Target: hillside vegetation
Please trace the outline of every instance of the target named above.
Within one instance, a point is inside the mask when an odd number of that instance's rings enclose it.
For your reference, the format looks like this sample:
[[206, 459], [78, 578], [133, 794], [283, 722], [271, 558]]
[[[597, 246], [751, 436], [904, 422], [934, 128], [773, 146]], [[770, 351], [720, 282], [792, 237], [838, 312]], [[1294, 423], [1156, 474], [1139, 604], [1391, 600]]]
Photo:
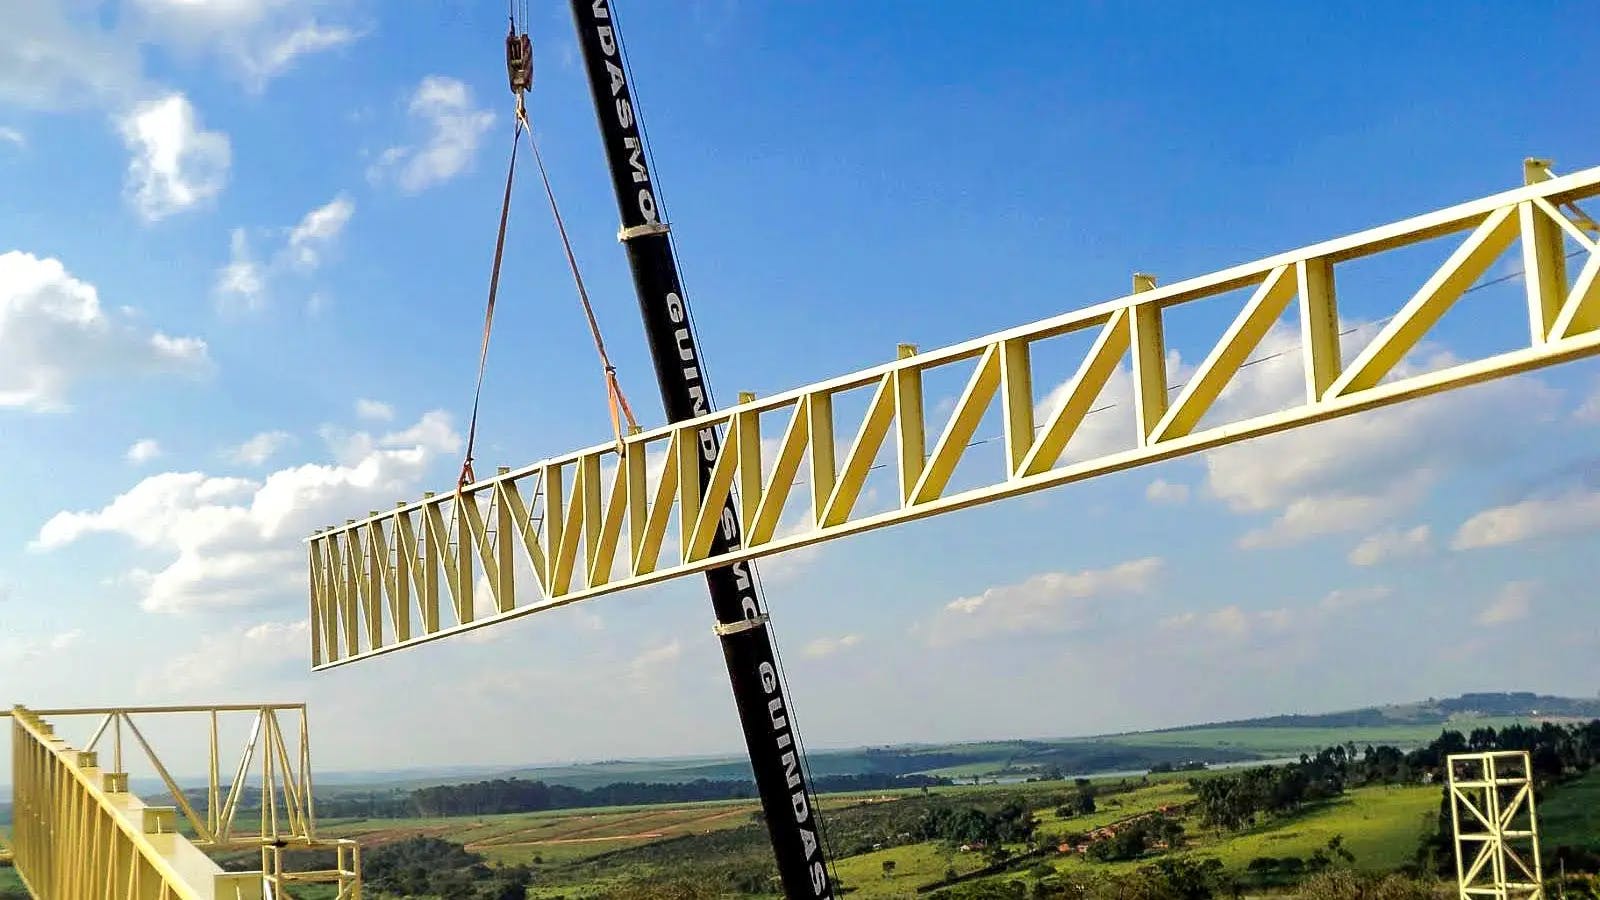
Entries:
[[[1446, 755], [1471, 749], [1525, 749], [1532, 752], [1545, 822], [1545, 856], [1577, 873], [1594, 857], [1595, 800], [1600, 798], [1600, 773], [1589, 772], [1600, 753], [1600, 720], [1580, 726], [1481, 726], [1468, 732], [1446, 730], [1418, 748], [1338, 743], [1289, 763], [1224, 771], [1185, 771], [1094, 779], [1039, 780], [1015, 784], [946, 784], [828, 795], [820, 803], [843, 897], [866, 898], [1113, 897], [1184, 900], [1288, 890], [1311, 884], [1358, 894], [1327, 900], [1357, 900], [1378, 889], [1426, 895], [1452, 867], [1438, 781]], [[473, 884], [538, 898], [777, 896], [769, 848], [757, 803], [726, 801], [446, 818], [329, 822], [327, 832], [360, 838], [372, 860], [396, 853], [451, 853], [449, 869], [476, 873]], [[373, 884], [373, 896], [390, 896], [390, 889]], [[401, 890], [434, 890], [420, 881]], [[1380, 884], [1392, 872], [1406, 877]]]

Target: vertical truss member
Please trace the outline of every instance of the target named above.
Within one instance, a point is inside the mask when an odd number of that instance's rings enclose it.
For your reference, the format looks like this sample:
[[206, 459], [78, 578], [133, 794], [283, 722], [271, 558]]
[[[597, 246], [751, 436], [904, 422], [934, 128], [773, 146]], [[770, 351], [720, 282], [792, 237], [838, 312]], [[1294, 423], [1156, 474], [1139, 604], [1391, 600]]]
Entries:
[[[657, 196], [608, 0], [571, 0], [581, 46], [621, 215], [619, 238], [625, 246], [668, 420], [681, 421], [710, 411], [711, 399], [669, 235]], [[706, 571], [719, 634], [785, 896], [792, 899], [832, 897], [830, 866], [819, 833], [816, 806], [808, 785], [784, 687], [751, 561]], [[729, 494], [713, 544], [713, 554], [740, 546], [742, 538], [736, 498]], [[698, 434], [700, 480], [705, 486], [721, 449], [718, 432], [709, 426]]]

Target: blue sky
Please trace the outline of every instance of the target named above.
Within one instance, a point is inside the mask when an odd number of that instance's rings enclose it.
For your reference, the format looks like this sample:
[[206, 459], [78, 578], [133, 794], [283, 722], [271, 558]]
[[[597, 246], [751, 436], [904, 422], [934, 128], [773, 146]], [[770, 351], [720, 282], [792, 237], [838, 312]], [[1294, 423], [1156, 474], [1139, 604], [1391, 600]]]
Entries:
[[[380, 4], [358, 0], [38, 0], [0, 38], [0, 441], [7, 500], [0, 522], [0, 690], [30, 705], [300, 698], [310, 701], [324, 767], [365, 768], [735, 751], [739, 740], [701, 583], [694, 579], [554, 611], [475, 635], [311, 677], [308, 668], [300, 539], [311, 529], [451, 483], [459, 462], [510, 124], [497, 3]], [[1600, 126], [1583, 111], [1572, 72], [1600, 28], [1583, 4], [1355, 6], [1337, 12], [1248, 3], [1176, 12], [1163, 4], [1058, 4], [1002, 16], [979, 5], [705, 3], [624, 3], [619, 13], [706, 354], [721, 395], [780, 390], [889, 359], [899, 341], [935, 347], [1124, 294], [1136, 269], [1170, 281], [1518, 185], [1525, 155], [1553, 156], [1563, 172], [1600, 163]], [[1581, 363], [1338, 423], [792, 554], [767, 565], [769, 594], [807, 740], [814, 746], [1097, 732], [1497, 689], [1593, 694], [1600, 619], [1591, 602], [1600, 501], [1600, 366]], [[593, 444], [608, 432], [599, 375], [552, 227], [529, 168], [518, 193], [484, 400], [478, 471]], [[623, 383], [645, 420], [660, 421], [603, 162], [565, 5], [535, 3], [533, 119]], [[1516, 283], [1477, 294], [1425, 352], [1463, 356], [1503, 346], [1523, 315]], [[1396, 309], [1443, 246], [1382, 267], [1340, 291], [1346, 320], [1367, 323]], [[1168, 325], [1172, 347], [1192, 365], [1227, 312]], [[1281, 397], [1292, 361], [1252, 369], [1259, 398]]]

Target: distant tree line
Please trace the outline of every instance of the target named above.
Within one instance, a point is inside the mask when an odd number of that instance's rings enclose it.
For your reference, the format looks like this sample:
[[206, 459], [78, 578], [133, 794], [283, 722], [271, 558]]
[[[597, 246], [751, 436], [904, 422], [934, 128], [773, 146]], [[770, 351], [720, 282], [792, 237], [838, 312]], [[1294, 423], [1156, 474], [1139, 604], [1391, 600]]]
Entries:
[[[1354, 743], [1328, 747], [1288, 765], [1256, 767], [1230, 774], [1192, 780], [1203, 824], [1224, 830], [1235, 830], [1255, 824], [1261, 816], [1288, 814], [1308, 804], [1338, 796], [1349, 787], [1377, 784], [1412, 784], [1441, 780], [1447, 757], [1456, 753], [1502, 750], [1528, 750], [1536, 782], [1548, 783], [1589, 770], [1600, 758], [1600, 719], [1586, 723], [1563, 726], [1551, 723], [1476, 728], [1467, 733], [1449, 729], [1425, 746], [1407, 752], [1391, 746], [1368, 746], [1359, 751]], [[1442, 806], [1442, 844], [1448, 849], [1450, 829], [1447, 800]]]
[[[515, 778], [451, 785], [432, 786], [401, 793], [335, 796], [317, 799], [317, 814], [329, 818], [394, 818], [471, 816], [610, 806], [663, 804], [750, 798], [757, 796], [753, 782], [742, 780], [706, 780], [672, 783], [619, 782], [589, 789]], [[813, 790], [824, 793], [941, 786], [951, 784], [948, 778], [919, 775], [872, 774], [826, 775], [812, 779]]]

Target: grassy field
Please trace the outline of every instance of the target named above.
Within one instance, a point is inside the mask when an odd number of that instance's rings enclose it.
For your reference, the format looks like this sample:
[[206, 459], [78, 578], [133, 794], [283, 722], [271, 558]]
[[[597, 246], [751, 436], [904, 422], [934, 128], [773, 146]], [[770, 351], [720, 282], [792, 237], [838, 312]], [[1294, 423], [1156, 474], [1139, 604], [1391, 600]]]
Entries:
[[364, 844], [378, 844], [414, 835], [428, 835], [464, 844], [472, 852], [480, 853], [493, 862], [559, 865], [579, 861], [604, 852], [688, 834], [699, 834], [749, 824], [758, 807], [754, 801], [725, 801], [669, 806], [621, 807], [444, 819], [383, 819], [327, 822], [321, 830], [329, 836], [360, 839]]
[[1594, 771], [1571, 783], [1562, 786], [1547, 797], [1536, 797], [1542, 848], [1547, 854], [1562, 845], [1600, 851], [1600, 771]]
[[[1222, 838], [1198, 832], [1192, 854], [1215, 856], [1231, 869], [1242, 870], [1253, 858], [1297, 856], [1305, 858], [1336, 835], [1342, 835], [1345, 848], [1355, 856], [1354, 868], [1372, 871], [1390, 871], [1410, 861], [1421, 837], [1433, 830], [1440, 797], [1439, 788], [1424, 786], [1378, 787], [1356, 789], [1333, 801], [1282, 823], [1272, 823]], [[1193, 833], [1198, 831], [1198, 823], [1189, 823]]]

